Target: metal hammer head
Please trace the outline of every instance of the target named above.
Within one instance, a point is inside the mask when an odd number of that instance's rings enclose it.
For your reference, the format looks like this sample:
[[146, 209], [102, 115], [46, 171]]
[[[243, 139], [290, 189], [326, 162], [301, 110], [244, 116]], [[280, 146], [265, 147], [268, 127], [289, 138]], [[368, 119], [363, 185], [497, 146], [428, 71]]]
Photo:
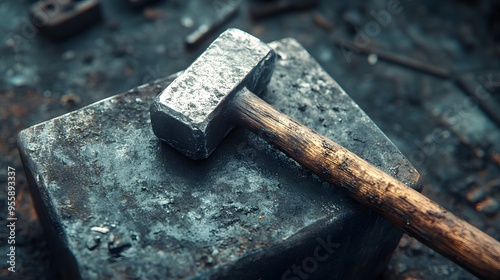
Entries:
[[197, 60], [192, 64], [157, 97], [151, 107], [151, 121], [154, 133], [161, 139], [180, 152], [193, 159], [203, 159], [209, 156], [219, 143], [234, 126], [224, 114], [233, 94], [246, 87], [255, 94], [259, 94], [265, 89], [271, 78], [274, 67], [275, 53], [271, 48], [258, 39], [238, 29], [228, 29], [217, 38]]

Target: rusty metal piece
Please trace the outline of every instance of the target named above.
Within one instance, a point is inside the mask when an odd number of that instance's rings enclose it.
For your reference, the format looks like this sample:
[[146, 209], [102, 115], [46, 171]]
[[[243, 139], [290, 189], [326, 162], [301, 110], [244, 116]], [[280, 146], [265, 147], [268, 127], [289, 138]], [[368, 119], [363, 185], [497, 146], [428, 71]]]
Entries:
[[299, 11], [306, 10], [312, 8], [316, 6], [318, 2], [317, 0], [281, 0], [283, 1], [274, 2], [266, 4], [255, 5], [250, 8], [250, 14], [253, 20], [257, 20], [278, 15], [283, 13], [295, 11]]
[[79, 1], [69, 0], [44, 0], [33, 5], [30, 10], [30, 16], [33, 23], [42, 34], [53, 40], [63, 40], [85, 29], [94, 24], [98, 23], [102, 18], [100, 7], [100, 0], [83, 0]]

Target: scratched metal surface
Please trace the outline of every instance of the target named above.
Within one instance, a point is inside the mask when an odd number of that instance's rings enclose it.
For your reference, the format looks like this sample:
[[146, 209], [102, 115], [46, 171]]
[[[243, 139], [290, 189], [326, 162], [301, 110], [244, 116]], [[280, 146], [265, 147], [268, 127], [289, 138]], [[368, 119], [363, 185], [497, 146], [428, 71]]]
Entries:
[[[19, 144], [38, 211], [49, 230], [52, 245], [66, 262], [61, 268], [77, 268], [84, 279], [162, 278], [187, 279], [201, 277], [251, 279], [271, 279], [301, 275], [291, 273], [294, 263], [300, 267], [305, 259], [313, 256], [320, 239], [338, 244], [325, 261], [317, 261], [317, 268], [309, 264], [305, 273], [311, 279], [363, 278], [376, 276], [382, 271], [400, 237], [400, 231], [386, 221], [356, 204], [337, 189], [324, 183], [254, 135], [240, 128], [230, 133], [210, 158], [202, 161], [191, 161], [157, 140], [150, 127], [149, 108], [153, 98], [170, 82], [171, 78], [164, 81], [143, 86], [24, 130], [19, 134]], [[345, 146], [412, 187], [419, 188], [418, 173], [369, 118], [318, 64], [296, 40], [286, 39], [271, 44], [279, 56], [271, 82], [263, 98], [285, 113]], [[74, 256], [75, 264], [64, 251], [68, 251]]]
[[180, 152], [193, 159], [203, 159], [209, 156], [221, 140], [233, 126], [226, 119], [222, 109], [231, 96], [243, 87], [247, 86], [254, 94], [260, 94], [268, 84], [274, 68], [275, 55], [271, 48], [257, 38], [239, 29], [228, 29], [215, 40], [200, 57], [195, 60], [174, 82], [161, 93], [151, 107], [151, 123], [155, 134]]

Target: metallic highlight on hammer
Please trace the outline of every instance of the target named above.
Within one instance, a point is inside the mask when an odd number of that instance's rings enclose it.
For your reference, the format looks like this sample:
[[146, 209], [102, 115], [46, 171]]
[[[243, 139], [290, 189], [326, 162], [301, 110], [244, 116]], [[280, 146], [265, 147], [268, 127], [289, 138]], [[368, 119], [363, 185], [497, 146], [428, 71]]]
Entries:
[[256, 94], [260, 94], [267, 86], [271, 78], [274, 67], [275, 53], [268, 45], [249, 34], [237, 29], [228, 29], [217, 38], [198, 59], [157, 97], [151, 107], [151, 116], [153, 131], [158, 137], [183, 154], [193, 159], [203, 159], [209, 156], [225, 136], [234, 126], [224, 115], [228, 103], [234, 94], [245, 87]]

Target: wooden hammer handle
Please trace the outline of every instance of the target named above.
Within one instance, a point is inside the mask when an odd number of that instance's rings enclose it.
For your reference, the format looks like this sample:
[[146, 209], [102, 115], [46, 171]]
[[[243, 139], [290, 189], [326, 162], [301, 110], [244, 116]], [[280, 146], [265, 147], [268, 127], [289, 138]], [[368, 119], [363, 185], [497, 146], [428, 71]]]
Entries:
[[238, 124], [248, 128], [284, 152], [303, 166], [331, 184], [341, 186], [349, 192], [351, 197], [393, 223], [410, 235], [469, 271], [480, 278], [500, 279], [500, 243], [485, 233], [449, 212], [439, 205], [413, 189], [400, 182], [343, 147], [281, 113], [249, 91], [245, 89], [235, 95], [229, 112]]

